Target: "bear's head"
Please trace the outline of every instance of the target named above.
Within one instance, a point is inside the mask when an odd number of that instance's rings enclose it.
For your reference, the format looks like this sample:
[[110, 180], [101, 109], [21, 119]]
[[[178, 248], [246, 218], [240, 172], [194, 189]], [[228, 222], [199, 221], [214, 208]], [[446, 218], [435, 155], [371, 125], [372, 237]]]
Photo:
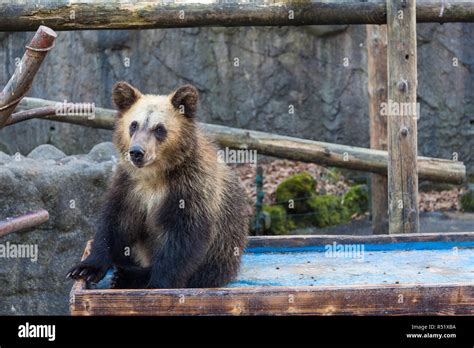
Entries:
[[183, 162], [195, 146], [196, 128], [195, 120], [198, 98], [198, 92], [196, 88], [190, 85], [185, 85], [169, 95], [149, 95], [143, 94], [136, 88], [125, 82], [119, 82], [114, 85], [112, 95], [113, 101], [118, 110], [114, 134], [114, 143], [123, 156], [136, 169], [145, 168], [158, 169], [156, 168], [166, 169]]

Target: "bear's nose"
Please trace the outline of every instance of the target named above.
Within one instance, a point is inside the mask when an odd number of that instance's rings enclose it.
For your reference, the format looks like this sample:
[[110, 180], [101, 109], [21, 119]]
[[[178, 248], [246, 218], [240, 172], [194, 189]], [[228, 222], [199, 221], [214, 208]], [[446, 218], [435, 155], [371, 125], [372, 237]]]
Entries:
[[142, 162], [145, 152], [143, 148], [139, 146], [133, 146], [130, 150], [129, 152], [131, 160], [135, 163], [139, 163]]

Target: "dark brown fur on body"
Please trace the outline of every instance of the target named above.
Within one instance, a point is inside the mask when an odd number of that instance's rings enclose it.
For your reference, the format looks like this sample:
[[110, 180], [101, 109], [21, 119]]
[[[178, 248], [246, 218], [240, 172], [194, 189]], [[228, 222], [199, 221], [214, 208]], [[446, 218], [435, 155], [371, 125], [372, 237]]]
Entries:
[[[165, 115], [172, 113], [170, 120], [163, 121], [166, 135], [155, 138], [148, 136], [143, 129], [127, 139], [125, 135], [135, 112], [134, 105], [154, 105], [153, 96], [142, 97], [139, 91], [120, 84], [113, 89], [119, 93], [114, 99], [119, 109], [114, 139], [116, 146], [124, 156], [118, 166], [108, 193], [90, 256], [70, 271], [69, 276], [99, 281], [111, 265], [116, 268], [112, 285], [118, 288], [155, 288], [218, 287], [224, 285], [236, 276], [247, 235], [247, 218], [245, 214], [244, 192], [227, 167], [217, 161], [216, 147], [202, 134], [194, 119], [198, 94], [192, 86], [184, 86], [166, 99], [155, 99], [162, 103], [169, 103], [163, 111], [159, 108], [158, 112]], [[139, 143], [148, 151], [149, 147], [155, 146], [150, 163], [138, 168], [126, 159], [126, 153], [134, 142]], [[161, 116], [153, 116], [154, 109], [150, 111], [150, 117], [144, 118], [147, 124], [155, 120], [162, 120]], [[173, 112], [183, 106], [183, 115]]]

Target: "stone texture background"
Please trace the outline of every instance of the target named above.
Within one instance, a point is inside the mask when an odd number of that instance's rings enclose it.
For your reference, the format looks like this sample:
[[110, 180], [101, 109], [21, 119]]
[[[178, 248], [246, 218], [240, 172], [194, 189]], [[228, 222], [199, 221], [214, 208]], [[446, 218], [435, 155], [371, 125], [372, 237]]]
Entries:
[[[29, 96], [77, 102], [95, 102], [97, 106], [111, 107], [110, 94], [112, 85], [118, 80], [127, 80], [148, 93], [168, 93], [182, 84], [191, 83], [198, 87], [202, 94], [200, 118], [207, 122], [271, 132], [337, 143], [368, 146], [367, 63], [364, 26], [310, 26], [275, 28], [204, 28], [126, 31], [94, 31], [60, 32], [55, 48], [47, 58], [34, 84]], [[474, 24], [419, 24], [418, 29], [419, 100], [421, 104], [421, 118], [419, 122], [419, 154], [450, 159], [455, 151], [467, 165], [470, 172], [474, 172], [474, 44]], [[43, 143], [53, 144], [68, 154], [88, 152], [97, 142], [110, 140], [110, 132], [88, 129], [77, 126], [35, 120], [0, 131], [0, 151], [28, 153], [36, 146]], [[0, 84], [4, 84], [14, 71], [15, 58], [23, 56], [24, 47], [33, 33], [0, 33], [0, 61], [5, 63], [0, 66]], [[289, 114], [290, 105], [294, 106], [295, 114]], [[453, 58], [458, 60], [458, 67], [453, 67]], [[130, 67], [125, 66], [126, 59], [130, 59]], [[348, 66], [344, 66], [344, 58], [348, 58]], [[239, 66], [235, 66], [237, 57]]]
[[103, 195], [114, 167], [113, 157], [116, 153], [111, 143], [103, 143], [96, 145], [88, 155], [67, 156], [51, 145], [42, 145], [31, 152], [27, 157], [19, 156], [9, 156], [0, 151], [0, 219], [20, 215], [28, 211], [43, 208], [50, 213], [49, 221], [33, 229], [9, 234], [0, 238], [0, 245], [22, 244], [38, 246], [38, 258], [37, 263], [25, 258], [0, 258], [0, 315], [16, 314], [29, 315], [69, 315], [68, 304], [72, 281], [64, 279], [67, 272], [80, 259], [87, 240], [92, 239]]

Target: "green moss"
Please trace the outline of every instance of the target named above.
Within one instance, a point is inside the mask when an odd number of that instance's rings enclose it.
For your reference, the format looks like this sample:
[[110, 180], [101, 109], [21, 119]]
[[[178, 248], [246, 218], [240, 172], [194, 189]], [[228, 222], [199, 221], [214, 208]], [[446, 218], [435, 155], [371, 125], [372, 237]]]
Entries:
[[312, 214], [307, 214], [309, 215], [303, 214], [302, 215], [296, 214], [290, 214], [288, 215], [287, 216], [287, 225], [289, 230], [293, 230], [301, 228], [305, 228], [314, 226], [314, 215]]
[[461, 207], [465, 212], [474, 212], [474, 192], [473, 190], [469, 190], [460, 197], [460, 201]]
[[276, 199], [278, 203], [284, 205], [288, 213], [306, 213], [312, 211], [307, 202], [307, 200], [315, 194], [316, 186], [316, 181], [308, 172], [304, 172], [292, 175], [279, 184], [276, 190]]
[[266, 231], [270, 234], [277, 235], [281, 235], [288, 234], [289, 228], [287, 228], [287, 217], [285, 208], [281, 206], [270, 206], [264, 205], [263, 210], [264, 214], [267, 214], [269, 222], [268, 226], [266, 226]]
[[350, 188], [343, 197], [342, 201], [343, 205], [347, 208], [351, 215], [354, 214], [362, 214], [368, 211], [369, 197], [368, 193], [368, 189], [366, 185], [355, 185]]
[[350, 222], [351, 215], [347, 207], [343, 206], [340, 197], [333, 195], [324, 195], [320, 196], [316, 196], [309, 200], [308, 202], [314, 213], [315, 214], [311, 215], [313, 225], [320, 227], [325, 227], [340, 224], [344, 224]]
[[[302, 172], [291, 176], [284, 180], [276, 189], [276, 200], [279, 205], [271, 206], [264, 206], [264, 211], [271, 222], [266, 228], [269, 233], [278, 235], [291, 233], [293, 229], [312, 227], [310, 226], [326, 227], [350, 222], [351, 216], [355, 213], [362, 213], [368, 210], [368, 190], [366, 185], [358, 185], [353, 187], [342, 197], [331, 195], [316, 195], [316, 181], [308, 172]], [[340, 173], [336, 170], [328, 172], [328, 179], [338, 181], [341, 177]]]

